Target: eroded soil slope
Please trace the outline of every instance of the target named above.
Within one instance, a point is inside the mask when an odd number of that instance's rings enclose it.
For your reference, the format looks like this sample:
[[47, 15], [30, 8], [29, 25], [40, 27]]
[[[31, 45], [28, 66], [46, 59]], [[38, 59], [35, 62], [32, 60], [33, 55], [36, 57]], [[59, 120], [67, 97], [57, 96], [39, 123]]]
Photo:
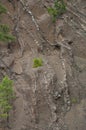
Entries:
[[[6, 0], [1, 1], [8, 9], [8, 13], [3, 18], [4, 23], [8, 23], [12, 30], [11, 31], [17, 38], [16, 42], [9, 45], [9, 43], [0, 43], [0, 80], [7, 74], [10, 78], [14, 80], [14, 90], [16, 94], [16, 99], [13, 104], [13, 109], [10, 113], [9, 122], [9, 128], [4, 124], [6, 130], [67, 130], [86, 130], [86, 0], [75, 0], [65, 1], [67, 5], [67, 10], [64, 15], [57, 19], [55, 24], [53, 23], [51, 18], [47, 11], [47, 7], [49, 7], [53, 4], [53, 0], [16, 0], [13, 2], [9, 2]], [[33, 68], [33, 59], [39, 57], [43, 59], [43, 67]], [[0, 130], [4, 130], [2, 127]]]

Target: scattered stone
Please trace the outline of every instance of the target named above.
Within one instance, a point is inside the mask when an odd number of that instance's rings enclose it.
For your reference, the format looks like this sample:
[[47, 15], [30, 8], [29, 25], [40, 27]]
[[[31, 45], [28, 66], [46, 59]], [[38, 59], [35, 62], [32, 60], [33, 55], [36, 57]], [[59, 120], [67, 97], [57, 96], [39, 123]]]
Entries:
[[56, 100], [59, 98], [61, 98], [61, 94], [59, 92], [55, 92], [54, 97], [55, 101]]

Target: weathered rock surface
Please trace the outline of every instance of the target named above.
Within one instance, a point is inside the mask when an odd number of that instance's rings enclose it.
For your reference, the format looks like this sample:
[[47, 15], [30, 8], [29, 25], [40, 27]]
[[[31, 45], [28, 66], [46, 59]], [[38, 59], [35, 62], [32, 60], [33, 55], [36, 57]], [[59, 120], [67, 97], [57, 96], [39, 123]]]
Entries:
[[[0, 81], [4, 75], [7, 74], [14, 80], [14, 88], [16, 95], [16, 99], [13, 105], [13, 109], [10, 113], [9, 122], [9, 128], [6, 128], [6, 130], [66, 130], [85, 130], [86, 126], [86, 116], [85, 118], [86, 110], [86, 78], [86, 49], [85, 24], [84, 22], [86, 19], [83, 15], [85, 15], [84, 8], [85, 0], [70, 1], [70, 4], [67, 0], [67, 10], [65, 14], [61, 18], [57, 19], [56, 24], [53, 24], [51, 18], [48, 13], [46, 7], [53, 5], [53, 0], [41, 0], [43, 1], [35, 0], [28, 0], [22, 1], [24, 0], [15, 1], [15, 10], [12, 4], [4, 0], [3, 3], [8, 7], [9, 15], [3, 20], [13, 27], [13, 32], [17, 38], [16, 42], [11, 48], [10, 52], [5, 45], [0, 48], [1, 55], [4, 55], [3, 61], [4, 62], [0, 61]], [[40, 57], [43, 59], [43, 66], [37, 68], [33, 68], [33, 59]], [[75, 8], [76, 4], [81, 10]], [[6, 64], [4, 66], [3, 62]], [[70, 6], [71, 12], [69, 9]], [[75, 5], [72, 4], [75, 3]]]
[[71, 110], [68, 112], [65, 118], [65, 121], [68, 126], [68, 129], [71, 130], [83, 130], [81, 129], [85, 130], [86, 128], [86, 99], [83, 100], [77, 105], [72, 106]]

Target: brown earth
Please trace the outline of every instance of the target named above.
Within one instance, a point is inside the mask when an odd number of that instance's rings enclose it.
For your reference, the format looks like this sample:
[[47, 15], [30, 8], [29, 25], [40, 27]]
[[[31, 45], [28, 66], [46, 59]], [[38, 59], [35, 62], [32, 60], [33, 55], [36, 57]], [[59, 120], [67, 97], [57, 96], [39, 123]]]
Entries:
[[[0, 43], [0, 80], [6, 75], [7, 75], [14, 80], [14, 90], [16, 94], [16, 99], [13, 104], [13, 109], [10, 113], [8, 127], [6, 125], [8, 123], [0, 124], [0, 130], [3, 130], [2, 126], [3, 124], [5, 130], [86, 130], [86, 0], [65, 0], [67, 6], [67, 10], [64, 15], [57, 19], [56, 24], [52, 23], [52, 19], [48, 13], [46, 8], [53, 4], [53, 0], [22, 0], [16, 1], [11, 3], [6, 0], [0, 1], [8, 8], [8, 12], [3, 18], [1, 22], [7, 23], [12, 29], [11, 32], [15, 35], [17, 39], [15, 43], [11, 43], [9, 47], [9, 43]], [[43, 67], [33, 68], [33, 59], [40, 57], [43, 59]]]

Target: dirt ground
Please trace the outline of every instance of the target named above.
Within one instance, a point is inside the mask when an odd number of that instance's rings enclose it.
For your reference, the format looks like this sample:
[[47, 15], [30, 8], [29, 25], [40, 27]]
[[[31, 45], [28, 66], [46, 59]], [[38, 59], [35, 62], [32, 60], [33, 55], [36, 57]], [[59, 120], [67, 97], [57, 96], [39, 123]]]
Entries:
[[[47, 7], [53, 5], [54, 0], [20, 0], [12, 2], [8, 2], [8, 0], [0, 0], [8, 9], [8, 13], [3, 16], [2, 22], [7, 23], [10, 27], [12, 32], [16, 37], [16, 42], [12, 43], [8, 47], [9, 43], [0, 43], [0, 80], [2, 80], [3, 76], [8, 75], [14, 82], [14, 90], [16, 94], [16, 99], [13, 103], [13, 108], [9, 114], [9, 118], [8, 127], [6, 125], [8, 123], [0, 124], [0, 130], [61, 130], [86, 130], [86, 0], [65, 0], [67, 8], [66, 12], [62, 16], [58, 18], [54, 24], [51, 17], [47, 11]], [[43, 62], [43, 67], [33, 68], [33, 58], [42, 58]], [[2, 124], [4, 127], [3, 129]]]

